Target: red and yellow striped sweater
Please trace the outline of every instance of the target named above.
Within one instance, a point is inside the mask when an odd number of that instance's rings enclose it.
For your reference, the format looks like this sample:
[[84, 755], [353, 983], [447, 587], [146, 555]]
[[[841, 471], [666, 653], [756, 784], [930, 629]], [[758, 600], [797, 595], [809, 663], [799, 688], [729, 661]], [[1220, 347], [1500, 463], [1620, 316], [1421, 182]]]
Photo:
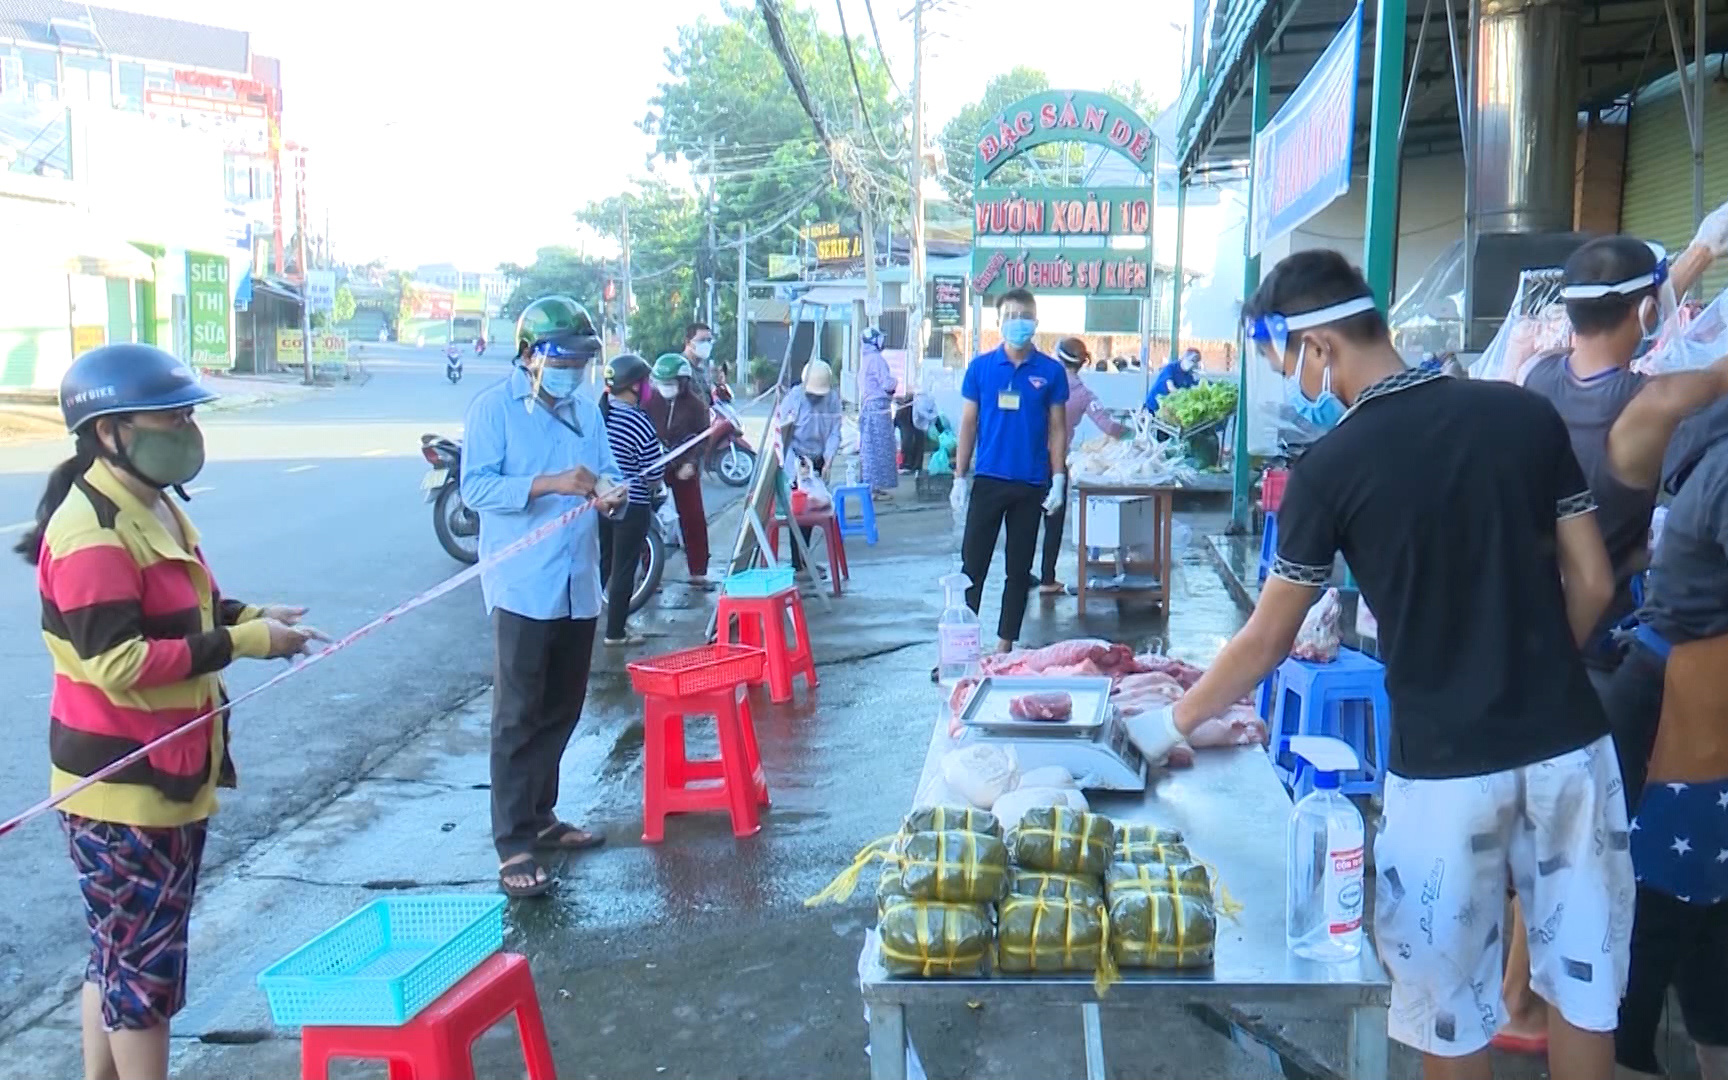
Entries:
[[[50, 711], [51, 788], [58, 792], [148, 742], [205, 713], [225, 699], [220, 673], [235, 657], [263, 658], [268, 653], [269, 631], [254, 608], [221, 599], [190, 520], [170, 502], [187, 542], [184, 546], [120, 480], [106, 462], [98, 461], [76, 484], [47, 524], [38, 567], [43, 635], [55, 669]], [[174, 827], [207, 818], [216, 808], [215, 787], [233, 785], [225, 717], [151, 752], [148, 758], [68, 799], [64, 811], [98, 820], [145, 827]]]

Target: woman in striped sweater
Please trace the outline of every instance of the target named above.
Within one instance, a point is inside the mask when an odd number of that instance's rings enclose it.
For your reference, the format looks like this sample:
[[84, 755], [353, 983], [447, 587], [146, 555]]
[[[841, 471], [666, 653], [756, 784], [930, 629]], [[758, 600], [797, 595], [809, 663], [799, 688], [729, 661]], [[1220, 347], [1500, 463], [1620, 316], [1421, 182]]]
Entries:
[[603, 644], [612, 648], [640, 644], [642, 637], [626, 634], [626, 622], [635, 585], [636, 572], [652, 521], [652, 496], [663, 480], [664, 466], [656, 463], [662, 452], [654, 424], [640, 403], [651, 372], [645, 360], [636, 354], [623, 353], [609, 361], [605, 369], [606, 395], [602, 403], [610, 448], [622, 474], [628, 479], [628, 500], [623, 514], [614, 520], [602, 520], [600, 527], [602, 580], [606, 582], [606, 624]]
[[226, 699], [219, 672], [238, 657], [271, 658], [297, 656], [323, 635], [298, 624], [303, 608], [249, 606], [221, 597], [200, 549], [198, 531], [164, 493], [190, 482], [204, 463], [203, 439], [191, 412], [214, 398], [176, 358], [149, 345], [119, 344], [91, 350], [73, 363], [60, 386], [61, 411], [76, 442], [75, 454], [51, 473], [33, 527], [15, 549], [38, 569], [43, 636], [54, 667], [49, 736], [52, 791], [67, 795], [59, 807], [80, 883], [93, 945], [83, 992], [83, 1049], [88, 1080], [166, 1080], [169, 1021], [184, 1003], [188, 921], [216, 787], [234, 785], [226, 715], [194, 728], [98, 782], [90, 778], [120, 759], [220, 707]]

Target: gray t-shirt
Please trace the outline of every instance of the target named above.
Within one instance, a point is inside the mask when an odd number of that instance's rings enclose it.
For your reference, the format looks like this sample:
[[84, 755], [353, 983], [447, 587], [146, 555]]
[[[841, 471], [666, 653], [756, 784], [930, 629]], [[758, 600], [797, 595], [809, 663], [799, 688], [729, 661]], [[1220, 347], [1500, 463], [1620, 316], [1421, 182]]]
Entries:
[[1667, 485], [1674, 494], [1649, 575], [1649, 593], [1640, 617], [1672, 645], [1728, 634], [1728, 402], [1723, 402], [1688, 420], [1676, 434], [1669, 453]]
[[1617, 592], [1604, 621], [1604, 627], [1614, 625], [1634, 610], [1629, 583], [1643, 565], [1656, 494], [1627, 487], [1614, 478], [1609, 467], [1607, 449], [1610, 430], [1625, 407], [1647, 382], [1645, 377], [1625, 368], [1615, 368], [1583, 379], [1573, 374], [1568, 363], [1568, 354], [1558, 353], [1534, 361], [1523, 385], [1550, 400], [1568, 428], [1573, 449], [1597, 502], [1597, 518], [1616, 576]]

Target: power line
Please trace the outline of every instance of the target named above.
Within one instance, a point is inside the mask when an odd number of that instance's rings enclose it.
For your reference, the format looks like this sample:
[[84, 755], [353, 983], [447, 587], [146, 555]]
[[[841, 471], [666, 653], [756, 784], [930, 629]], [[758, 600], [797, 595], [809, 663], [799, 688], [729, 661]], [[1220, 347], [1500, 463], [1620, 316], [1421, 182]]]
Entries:
[[874, 15], [871, 0], [864, 0], [868, 19], [874, 40], [886, 74], [897, 94], [903, 92], [893, 74], [891, 66], [888, 61], [887, 53], [883, 46]]
[[902, 155], [888, 151], [877, 134], [870, 116], [858, 72], [853, 45], [845, 20], [843, 0], [835, 0], [842, 37], [844, 42], [853, 85], [865, 126], [880, 153], [890, 161], [899, 161]]

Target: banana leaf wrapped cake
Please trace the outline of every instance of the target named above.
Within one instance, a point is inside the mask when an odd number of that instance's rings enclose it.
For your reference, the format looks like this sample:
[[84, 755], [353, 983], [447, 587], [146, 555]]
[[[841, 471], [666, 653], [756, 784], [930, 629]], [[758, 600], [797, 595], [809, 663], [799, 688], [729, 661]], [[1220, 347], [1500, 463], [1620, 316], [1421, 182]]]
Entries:
[[1127, 883], [1115, 885], [1109, 891], [1110, 948], [1115, 964], [1121, 968], [1179, 969], [1211, 966], [1214, 960], [1216, 939], [1216, 914], [1210, 894], [1197, 896], [1151, 884]]
[[1115, 826], [1108, 818], [1098, 814], [1076, 811], [1064, 806], [1032, 808], [1022, 818], [1019, 825], [1007, 835], [1008, 848], [1016, 865], [1030, 869], [1101, 877], [1111, 862], [1115, 844]]
[[1161, 862], [1139, 863], [1118, 862], [1112, 865], [1105, 877], [1106, 887], [1112, 894], [1120, 888], [1131, 886], [1204, 899], [1210, 902], [1214, 896], [1214, 886], [1211, 874], [1205, 866], [1193, 863], [1165, 863]]
[[1130, 825], [1119, 827], [1116, 834], [1113, 861], [1119, 863], [1167, 862], [1171, 863], [1192, 862], [1192, 857], [1179, 830], [1150, 825]]
[[958, 903], [987, 903], [1005, 895], [1009, 856], [1002, 840], [980, 833], [949, 830], [940, 832], [921, 832], [904, 835], [895, 847], [896, 859], [889, 864], [898, 866], [901, 890], [913, 898]]
[[916, 809], [906, 816], [900, 832], [907, 835], [924, 832], [960, 831], [977, 833], [998, 838], [1002, 837], [1002, 827], [997, 818], [988, 811], [967, 807], [936, 806]]
[[888, 906], [880, 915], [878, 930], [883, 965], [890, 974], [928, 978], [980, 975], [988, 965], [992, 939], [992, 923], [989, 905], [913, 900], [902, 900]]
[[1104, 892], [1097, 879], [1085, 876], [1045, 871], [1028, 870], [1015, 867], [1009, 871], [1009, 895], [1067, 901], [1095, 906], [1104, 902]]
[[998, 920], [996, 970], [1006, 973], [1096, 972], [1108, 964], [1106, 914], [1102, 905], [1059, 899], [1010, 895], [997, 904]]

